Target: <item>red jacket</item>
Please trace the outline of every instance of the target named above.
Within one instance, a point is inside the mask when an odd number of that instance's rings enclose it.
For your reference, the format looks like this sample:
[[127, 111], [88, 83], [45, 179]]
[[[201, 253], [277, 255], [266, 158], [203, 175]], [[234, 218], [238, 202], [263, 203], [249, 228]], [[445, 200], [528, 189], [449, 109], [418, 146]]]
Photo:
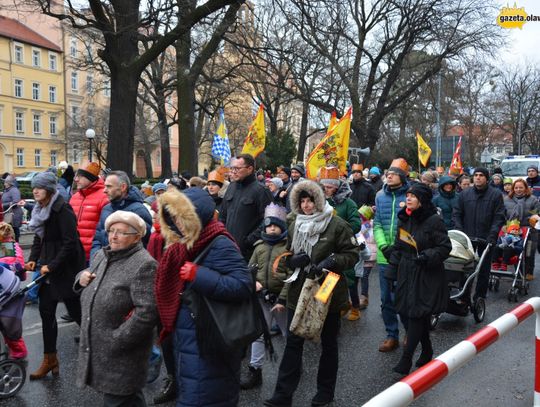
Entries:
[[84, 189], [78, 191], [71, 197], [70, 202], [77, 218], [77, 227], [85, 252], [87, 261], [89, 260], [90, 252], [96, 228], [99, 222], [102, 209], [109, 203], [108, 198], [104, 191], [104, 183], [101, 178]]

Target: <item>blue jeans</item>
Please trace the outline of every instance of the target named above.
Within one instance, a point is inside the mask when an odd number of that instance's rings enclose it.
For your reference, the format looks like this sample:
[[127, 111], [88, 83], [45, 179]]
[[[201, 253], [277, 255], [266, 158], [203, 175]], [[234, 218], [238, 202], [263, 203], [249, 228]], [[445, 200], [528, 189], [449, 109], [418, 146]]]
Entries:
[[398, 316], [394, 306], [395, 294], [392, 285], [394, 282], [384, 277], [384, 270], [390, 266], [387, 265], [379, 264], [379, 277], [381, 300], [381, 306], [382, 316], [388, 338], [399, 340], [399, 331]]
[[[31, 301], [32, 303], [37, 304], [38, 302], [38, 296], [39, 284], [29, 290], [26, 295], [27, 299], [27, 301]], [[40, 271], [34, 271], [32, 274], [32, 281], [36, 280], [40, 275]], [[36, 266], [36, 270], [38, 270], [38, 266]]]

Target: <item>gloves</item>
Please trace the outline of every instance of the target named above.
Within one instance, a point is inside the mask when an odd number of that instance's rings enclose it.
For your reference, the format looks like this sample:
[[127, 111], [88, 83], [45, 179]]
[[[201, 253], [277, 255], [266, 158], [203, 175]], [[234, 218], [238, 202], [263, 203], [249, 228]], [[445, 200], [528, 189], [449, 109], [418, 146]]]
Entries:
[[183, 266], [180, 269], [180, 278], [186, 281], [190, 282], [194, 280], [197, 272], [198, 266], [199, 265], [189, 262], [185, 262]]
[[313, 271], [317, 277], [323, 274], [325, 269], [329, 270], [334, 271], [337, 265], [336, 259], [334, 254], [332, 254], [326, 258], [316, 265], [312, 267], [311, 271]]
[[386, 259], [389, 260], [390, 260], [391, 255], [394, 250], [393, 246], [383, 246], [382, 248], [381, 246], [381, 251]]
[[360, 244], [359, 247], [361, 251], [365, 250], [366, 246], [366, 245], [364, 242]]
[[304, 252], [300, 252], [287, 257], [286, 258], [286, 265], [288, 268], [293, 270], [297, 268], [301, 268], [305, 267], [309, 265], [311, 261], [310, 257]]
[[427, 255], [426, 254], [422, 252], [423, 253], [419, 253], [417, 257], [413, 259], [416, 264], [421, 266], [427, 264], [428, 260], [429, 260]]

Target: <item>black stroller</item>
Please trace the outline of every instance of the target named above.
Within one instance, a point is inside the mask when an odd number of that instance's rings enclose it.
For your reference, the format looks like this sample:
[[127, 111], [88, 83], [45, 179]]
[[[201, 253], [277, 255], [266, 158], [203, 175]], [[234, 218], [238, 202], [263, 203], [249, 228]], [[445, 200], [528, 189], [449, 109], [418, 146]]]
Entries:
[[[446, 313], [458, 316], [468, 316], [471, 312], [476, 322], [480, 322], [484, 320], [486, 309], [485, 299], [480, 297], [473, 301], [472, 290], [482, 265], [484, 261], [490, 261], [490, 258], [486, 259], [490, 245], [487, 245], [479, 258], [473, 247], [472, 241], [466, 234], [457, 230], [449, 230], [448, 235], [452, 243], [452, 250], [448, 259], [444, 262], [447, 281], [449, 289], [449, 295]], [[431, 328], [434, 329], [440, 318], [441, 314], [434, 314], [431, 319]], [[478, 243], [486, 243], [478, 239], [473, 240]]]

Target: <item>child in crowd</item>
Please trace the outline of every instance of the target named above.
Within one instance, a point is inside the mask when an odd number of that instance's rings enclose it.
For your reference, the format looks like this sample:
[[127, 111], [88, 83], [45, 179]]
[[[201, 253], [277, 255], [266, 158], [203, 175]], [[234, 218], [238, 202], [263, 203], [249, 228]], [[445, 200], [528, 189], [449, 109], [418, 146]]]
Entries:
[[513, 256], [518, 256], [523, 250], [523, 240], [521, 234], [520, 224], [518, 220], [513, 220], [508, 222], [505, 233], [499, 237], [496, 245], [493, 251], [492, 264], [492, 269], [495, 270], [507, 271], [507, 266]]
[[[284, 281], [287, 277], [287, 272], [279, 266], [273, 271], [273, 266], [277, 258], [282, 256], [286, 251], [287, 231], [286, 217], [287, 213], [284, 207], [272, 203], [265, 208], [264, 231], [261, 235], [261, 240], [255, 243], [255, 249], [249, 263], [253, 267], [257, 267], [256, 282], [256, 288], [268, 328], [270, 329], [273, 316], [284, 337], [287, 331], [287, 314], [285, 306], [286, 294]], [[251, 345], [251, 358], [246, 376], [241, 379], [241, 389], [249, 389], [262, 385], [262, 368], [265, 357], [265, 344], [262, 336]]]
[[[24, 269], [24, 257], [22, 249], [15, 240], [15, 234], [11, 225], [4, 222], [0, 222], [0, 279], [2, 287], [0, 291], [5, 290], [8, 286], [17, 287], [21, 281], [26, 280], [26, 273]], [[22, 318], [25, 302], [25, 296], [10, 299], [0, 311], [0, 331], [9, 350], [10, 357], [16, 359], [22, 359], [26, 358], [28, 352], [24, 341], [22, 337]]]

